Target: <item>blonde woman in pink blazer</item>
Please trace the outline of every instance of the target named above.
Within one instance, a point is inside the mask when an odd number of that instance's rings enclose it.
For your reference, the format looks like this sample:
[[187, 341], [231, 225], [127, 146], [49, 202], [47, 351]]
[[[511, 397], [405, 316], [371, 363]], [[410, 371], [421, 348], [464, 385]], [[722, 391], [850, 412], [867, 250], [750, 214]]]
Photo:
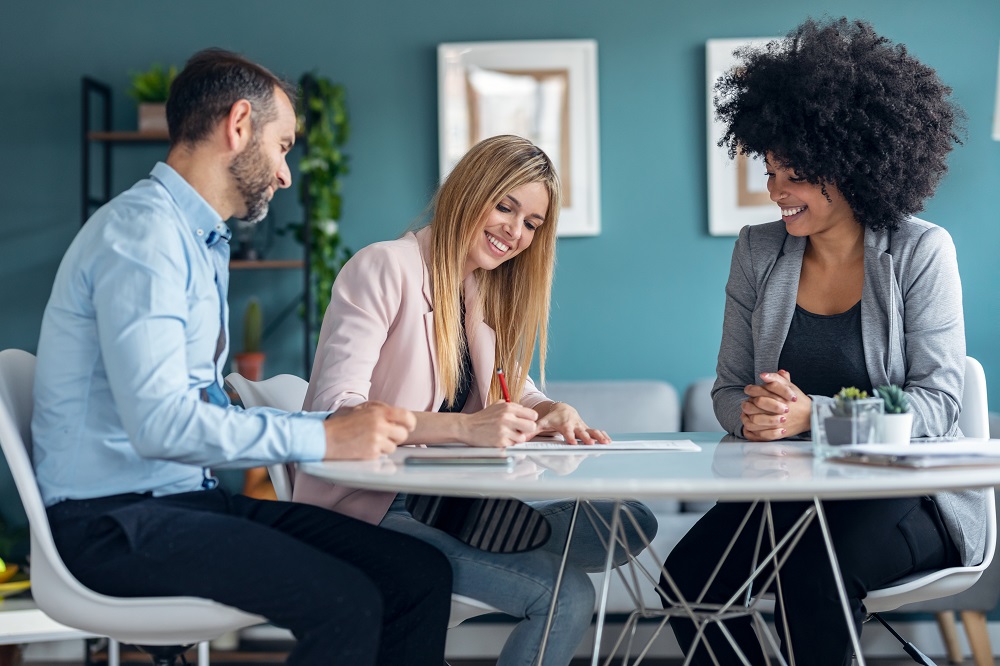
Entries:
[[[591, 445], [610, 441], [605, 432], [588, 427], [572, 406], [548, 399], [526, 374], [537, 345], [542, 379], [561, 185], [546, 153], [518, 136], [498, 136], [479, 142], [460, 160], [434, 197], [430, 225], [394, 241], [377, 243], [361, 250], [346, 264], [336, 280], [322, 329], [304, 408], [334, 410], [373, 399], [415, 411], [418, 423], [406, 443], [423, 444], [462, 441], [472, 446], [497, 447], [522, 442], [542, 432], [560, 433], [569, 442]], [[515, 553], [486, 552], [411, 517], [401, 495], [337, 486], [300, 474], [294, 483], [294, 500], [315, 504], [413, 536], [435, 545], [448, 556], [454, 571], [454, 592], [486, 602], [520, 620], [499, 656], [499, 666], [530, 666], [536, 664], [573, 505], [571, 499], [530, 503], [551, 526], [551, 536], [539, 549]], [[606, 552], [590, 520], [578, 521], [545, 652], [544, 666], [569, 664], [593, 613], [594, 589], [585, 572], [601, 570]], [[655, 518], [641, 502], [626, 502], [649, 538], [656, 532]], [[506, 402], [495, 372], [500, 367], [508, 374], [511, 402]], [[630, 534], [631, 550], [637, 553], [643, 546], [637, 535]], [[610, 502], [598, 508], [610, 516]]]

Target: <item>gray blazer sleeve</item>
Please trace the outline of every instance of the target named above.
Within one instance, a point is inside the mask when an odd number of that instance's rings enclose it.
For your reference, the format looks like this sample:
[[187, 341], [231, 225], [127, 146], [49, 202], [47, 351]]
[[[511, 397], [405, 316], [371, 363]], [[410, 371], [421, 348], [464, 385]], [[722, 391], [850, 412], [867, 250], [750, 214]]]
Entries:
[[890, 379], [902, 385], [909, 396], [914, 417], [913, 436], [933, 436], [957, 433], [957, 423], [963, 389], [966, 350], [961, 285], [955, 248], [950, 235], [941, 227], [931, 226], [902, 249], [903, 255], [898, 257], [900, 295], [903, 303], [903, 346], [905, 357], [905, 379], [899, 380], [890, 369]]
[[744, 389], [749, 383], [754, 383], [754, 346], [752, 330], [752, 316], [757, 300], [757, 287], [750, 247], [750, 227], [744, 227], [740, 233], [733, 252], [730, 271], [725, 291], [726, 296], [722, 336], [717, 364], [717, 377], [712, 392], [714, 410], [719, 422], [726, 431], [737, 436], [742, 436], [741, 405], [745, 398]]

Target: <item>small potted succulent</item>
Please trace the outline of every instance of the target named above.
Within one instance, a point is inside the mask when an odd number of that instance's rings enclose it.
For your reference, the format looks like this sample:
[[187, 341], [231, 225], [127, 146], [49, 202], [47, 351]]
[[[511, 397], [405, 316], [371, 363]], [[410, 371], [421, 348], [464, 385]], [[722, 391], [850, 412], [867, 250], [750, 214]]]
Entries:
[[128, 93], [138, 104], [138, 128], [139, 132], [160, 133], [166, 133], [168, 129], [166, 117], [166, 104], [169, 94], [170, 86], [178, 72], [176, 66], [165, 67], [159, 64], [153, 64], [148, 70], [130, 73], [131, 83]]
[[870, 398], [866, 392], [855, 387], [844, 387], [833, 398], [832, 410], [824, 422], [826, 437], [830, 445], [867, 443], [878, 441], [879, 420], [883, 407], [882, 400], [878, 398]]
[[900, 444], [906, 444], [910, 443], [913, 421], [913, 414], [910, 410], [909, 397], [902, 388], [896, 385], [886, 385], [874, 389], [875, 395], [883, 401], [882, 431], [882, 439], [885, 443]]
[[256, 298], [252, 298], [248, 303], [244, 316], [244, 334], [242, 351], [234, 355], [236, 371], [246, 378], [252, 381], [260, 381], [263, 377], [263, 367], [265, 355], [261, 349], [263, 323], [260, 303]]

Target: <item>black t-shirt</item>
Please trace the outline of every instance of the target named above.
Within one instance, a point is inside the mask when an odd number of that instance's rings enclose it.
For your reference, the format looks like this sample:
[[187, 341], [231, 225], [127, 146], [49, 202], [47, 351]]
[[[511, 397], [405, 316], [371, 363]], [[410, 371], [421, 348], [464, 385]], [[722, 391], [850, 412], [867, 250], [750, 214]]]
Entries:
[[460, 359], [460, 369], [454, 404], [449, 406], [446, 399], [438, 412], [447, 413], [456, 413], [461, 412], [467, 401], [473, 381], [473, 371], [471, 358], [465, 326], [465, 319], [466, 311], [464, 297], [460, 295], [460, 317], [462, 324], [462, 330], [463, 352]]
[[841, 388], [853, 386], [871, 394], [872, 388], [865, 362], [861, 323], [860, 301], [846, 312], [833, 315], [820, 315], [809, 312], [797, 305], [790, 326], [779, 360], [778, 367], [789, 372], [792, 382], [807, 395], [834, 396]]

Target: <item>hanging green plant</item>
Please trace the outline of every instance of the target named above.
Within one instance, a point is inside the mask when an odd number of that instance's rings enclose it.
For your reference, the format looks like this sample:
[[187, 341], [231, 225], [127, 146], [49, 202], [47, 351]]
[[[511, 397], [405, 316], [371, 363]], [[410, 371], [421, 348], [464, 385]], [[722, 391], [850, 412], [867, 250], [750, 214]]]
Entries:
[[[301, 95], [298, 112], [299, 129], [303, 134], [305, 152], [299, 164], [301, 176], [299, 192], [309, 230], [309, 259], [313, 292], [315, 296], [313, 311], [302, 313], [314, 323], [320, 322], [329, 303], [333, 283], [339, 270], [352, 254], [342, 241], [339, 231], [342, 204], [341, 193], [341, 179], [348, 171], [348, 157], [340, 150], [349, 137], [349, 121], [344, 86], [308, 72], [300, 78]], [[294, 223], [289, 226], [299, 241], [304, 242], [303, 223]]]

